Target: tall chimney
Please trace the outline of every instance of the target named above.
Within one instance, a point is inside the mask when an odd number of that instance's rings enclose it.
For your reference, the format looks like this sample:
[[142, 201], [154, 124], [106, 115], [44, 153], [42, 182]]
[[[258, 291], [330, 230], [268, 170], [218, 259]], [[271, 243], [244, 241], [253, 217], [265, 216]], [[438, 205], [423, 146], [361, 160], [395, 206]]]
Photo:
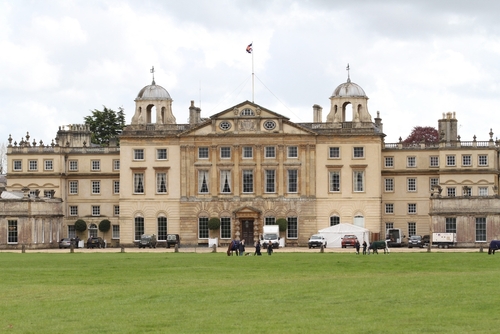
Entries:
[[316, 123], [321, 123], [322, 121], [322, 107], [316, 104], [314, 105], [313, 106], [313, 122]]
[[197, 111], [198, 107], [197, 109], [194, 104], [194, 100], [191, 100], [191, 104], [189, 108], [189, 124], [192, 125], [197, 124], [198, 122]]

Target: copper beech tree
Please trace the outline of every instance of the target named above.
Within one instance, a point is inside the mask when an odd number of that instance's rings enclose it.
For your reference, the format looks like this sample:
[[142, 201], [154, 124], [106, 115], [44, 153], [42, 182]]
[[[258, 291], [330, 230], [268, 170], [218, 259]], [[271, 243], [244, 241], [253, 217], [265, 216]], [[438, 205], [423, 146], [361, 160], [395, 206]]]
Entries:
[[428, 127], [415, 126], [412, 131], [410, 135], [402, 143], [409, 144], [416, 144], [424, 142], [425, 143], [437, 143], [439, 140], [439, 133], [435, 128], [427, 126]]

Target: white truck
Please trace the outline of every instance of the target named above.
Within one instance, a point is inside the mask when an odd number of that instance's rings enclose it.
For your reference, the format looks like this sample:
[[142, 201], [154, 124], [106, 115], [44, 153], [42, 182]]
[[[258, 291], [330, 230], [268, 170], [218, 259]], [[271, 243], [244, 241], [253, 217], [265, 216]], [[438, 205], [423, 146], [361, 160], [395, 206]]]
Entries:
[[263, 228], [263, 233], [261, 237], [261, 246], [266, 250], [270, 242], [271, 243], [272, 247], [276, 249], [279, 248], [279, 225], [264, 225]]
[[386, 235], [387, 245], [390, 247], [399, 247], [403, 246], [403, 240], [405, 237], [401, 229], [397, 228], [390, 228], [386, 230]]
[[445, 248], [452, 247], [456, 245], [456, 233], [433, 233], [432, 236], [432, 245], [437, 245], [439, 249], [440, 248]]

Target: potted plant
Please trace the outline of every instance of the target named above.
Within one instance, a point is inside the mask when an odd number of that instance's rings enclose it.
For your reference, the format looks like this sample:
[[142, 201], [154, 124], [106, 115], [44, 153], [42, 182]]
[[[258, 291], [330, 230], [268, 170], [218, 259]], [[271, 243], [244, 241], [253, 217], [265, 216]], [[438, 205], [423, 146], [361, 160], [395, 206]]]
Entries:
[[[216, 230], [217, 231], [220, 229], [220, 219], [216, 217], [213, 217], [209, 219], [208, 224], [208, 228], [210, 232], [211, 236], [210, 236], [211, 238], [213, 233], [214, 235]], [[219, 234], [217, 232], [216, 236]]]
[[287, 229], [288, 222], [286, 218], [278, 218], [276, 221], [276, 225], [280, 226], [279, 227], [280, 235], [280, 239], [285, 237], [284, 236], [284, 235]]

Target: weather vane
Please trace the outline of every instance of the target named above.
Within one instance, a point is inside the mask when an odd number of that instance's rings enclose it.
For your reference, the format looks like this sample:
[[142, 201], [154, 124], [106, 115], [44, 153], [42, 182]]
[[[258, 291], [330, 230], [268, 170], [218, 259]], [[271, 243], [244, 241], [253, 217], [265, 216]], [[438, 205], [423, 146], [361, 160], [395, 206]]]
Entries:
[[152, 73], [152, 84], [155, 85], [154, 74], [155, 70], [154, 72], [154, 66], [152, 66], [151, 70], [150, 68], [150, 73]]
[[350, 69], [349, 63], [348, 62], [346, 69], [348, 73], [348, 77], [347, 81], [350, 82], [350, 71], [349, 73]]

